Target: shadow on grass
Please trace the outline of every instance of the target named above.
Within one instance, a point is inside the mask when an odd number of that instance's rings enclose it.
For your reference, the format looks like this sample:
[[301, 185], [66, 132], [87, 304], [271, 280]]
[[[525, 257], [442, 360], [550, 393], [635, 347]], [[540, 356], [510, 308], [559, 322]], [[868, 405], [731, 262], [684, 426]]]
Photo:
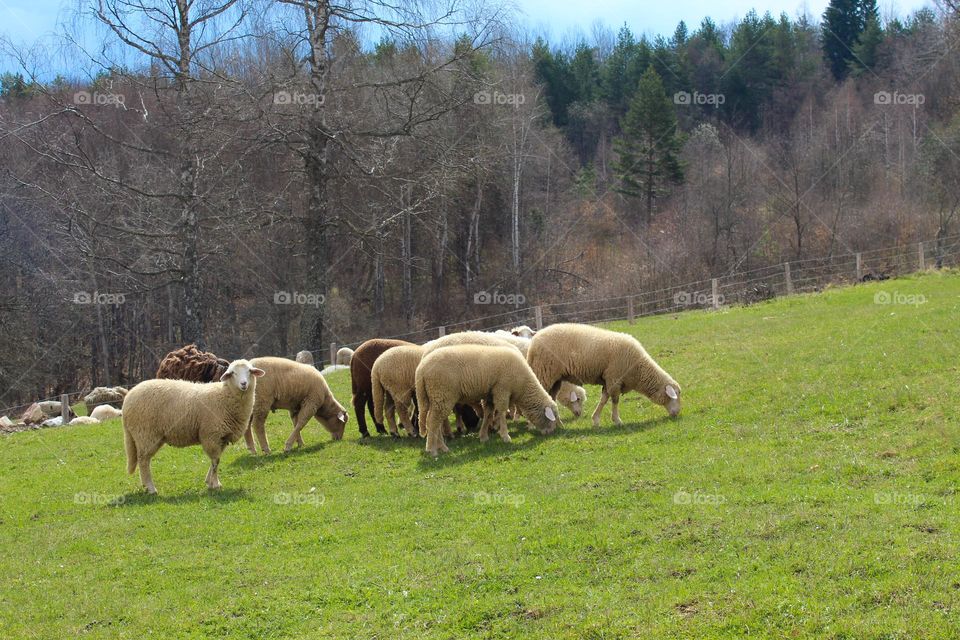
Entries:
[[284, 442], [279, 443], [279, 449], [273, 449], [270, 455], [259, 454], [253, 455], [246, 451], [239, 457], [231, 461], [227, 466], [231, 468], [256, 469], [266, 467], [287, 460], [295, 459], [301, 456], [314, 454], [335, 442], [328, 440], [293, 448], [288, 454], [283, 451]]
[[201, 502], [230, 503], [247, 498], [244, 490], [240, 488], [229, 488], [215, 491], [203, 490], [176, 495], [150, 495], [143, 491], [139, 491], [125, 495], [112, 506], [119, 508], [124, 508], [146, 506], [157, 504], [169, 504], [173, 505], [190, 504]]
[[[592, 427], [588, 417], [579, 419], [575, 422], [583, 422], [576, 428], [570, 428], [574, 422], [569, 422], [570, 426], [558, 428], [553, 434], [543, 435], [529, 427], [525, 421], [518, 424], [511, 429], [513, 438], [511, 443], [503, 443], [496, 433], [491, 433], [490, 441], [482, 442], [474, 434], [447, 440], [448, 453], [442, 453], [435, 459], [425, 453], [417, 465], [424, 469], [429, 469], [472, 462], [493, 456], [522, 454], [554, 439], [566, 440], [616, 436], [647, 430], [670, 424], [676, 424], [676, 421], [668, 416], [662, 416], [650, 420], [626, 422], [620, 426], [603, 424], [596, 428]], [[418, 449], [423, 449], [426, 442], [422, 439], [417, 439]]]

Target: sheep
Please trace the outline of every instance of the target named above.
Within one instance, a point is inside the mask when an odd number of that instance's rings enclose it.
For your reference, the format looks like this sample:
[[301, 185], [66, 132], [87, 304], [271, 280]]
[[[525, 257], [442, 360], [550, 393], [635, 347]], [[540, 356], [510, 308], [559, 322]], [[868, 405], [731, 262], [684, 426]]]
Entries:
[[265, 371], [268, 375], [259, 385], [250, 424], [245, 433], [246, 444], [251, 454], [257, 454], [253, 439], [254, 432], [264, 455], [271, 453], [265, 430], [265, 419], [270, 412], [279, 409], [289, 410], [294, 429], [285, 444], [285, 452], [291, 451], [295, 443], [298, 447], [303, 445], [301, 431], [313, 416], [331, 433], [334, 441], [342, 439], [349, 416], [342, 405], [334, 397], [324, 377], [315, 367], [278, 357], [259, 357], [251, 360], [251, 365]]
[[528, 421], [545, 433], [553, 431], [559, 422], [557, 405], [541, 386], [523, 356], [514, 347], [465, 344], [437, 349], [423, 358], [415, 373], [416, 395], [426, 433], [426, 451], [436, 457], [440, 451], [449, 451], [443, 440], [442, 427], [456, 404], [485, 401], [489, 406], [480, 428], [480, 440], [487, 440], [490, 423], [499, 416], [499, 434], [504, 442], [511, 442], [504, 417], [511, 404], [516, 404]]
[[[587, 397], [586, 390], [582, 387], [563, 381], [556, 400], [571, 411], [575, 417], [579, 418], [582, 414], [583, 408]], [[482, 335], [491, 335], [518, 348], [526, 358], [532, 339], [516, 335], [501, 330], [491, 333]], [[457, 336], [469, 335], [475, 332], [466, 332], [462, 334], [450, 334]], [[469, 340], [464, 337], [464, 341]], [[528, 327], [521, 328], [529, 329]]]
[[336, 360], [335, 364], [340, 365], [344, 365], [349, 366], [354, 353], [352, 349], [345, 347], [338, 349], [336, 356]]
[[415, 389], [415, 371], [421, 360], [423, 347], [418, 345], [394, 347], [386, 351], [375, 361], [371, 373], [371, 382], [374, 407], [374, 418], [377, 423], [384, 424], [384, 415], [390, 433], [394, 436], [398, 435], [394, 411], [398, 412], [402, 423], [409, 436], [418, 436], [418, 428], [411, 419], [409, 408]]
[[200, 444], [212, 463], [206, 477], [206, 484], [212, 491], [221, 487], [217, 472], [221, 455], [226, 446], [242, 437], [250, 422], [256, 393], [257, 381], [265, 372], [243, 359], [229, 363], [219, 382], [201, 383], [177, 380], [147, 380], [133, 387], [124, 399], [122, 420], [127, 460], [127, 472], [131, 474], [139, 467], [141, 480], [146, 491], [151, 494], [156, 494], [150, 467], [151, 459], [164, 444], [181, 447]]
[[90, 416], [79, 416], [72, 419], [69, 423], [69, 425], [78, 425], [99, 424], [101, 420], [98, 420]]
[[122, 411], [113, 407], [110, 405], [101, 405], [94, 408], [93, 412], [89, 416], [101, 422], [122, 416]]
[[299, 363], [310, 365], [314, 365], [315, 361], [312, 352], [306, 350], [302, 350], [296, 354], [295, 361]]
[[529, 327], [525, 325], [520, 325], [509, 330], [512, 335], [522, 337], [529, 339], [535, 335], [536, 331]]
[[528, 362], [542, 385], [555, 398], [559, 390], [561, 381], [565, 380], [579, 384], [597, 384], [603, 387], [601, 397], [592, 417], [594, 427], [599, 426], [601, 412], [608, 399], [612, 401], [612, 417], [616, 426], [622, 424], [619, 414], [619, 400], [622, 393], [634, 390], [641, 392], [654, 402], [665, 407], [672, 418], [680, 413], [680, 385], [655, 362], [636, 339], [629, 335], [585, 325], [573, 324], [555, 324], [537, 333], [532, 340], [527, 357]]
[[381, 434], [388, 433], [383, 424], [377, 421], [374, 410], [371, 375], [374, 364], [378, 357], [389, 349], [398, 346], [411, 346], [412, 343], [400, 340], [385, 339], [375, 338], [364, 342], [356, 349], [351, 358], [350, 364], [352, 395], [352, 402], [361, 436], [365, 438], [370, 436], [366, 426], [365, 407], [369, 412], [374, 421], [377, 432]]
[[332, 365], [325, 366], [321, 371], [321, 375], [327, 376], [332, 373], [343, 370], [348, 370], [351, 368], [346, 365], [341, 365], [336, 364]]
[[98, 406], [107, 404], [119, 409], [127, 392], [124, 387], [116, 386], [118, 387], [96, 387], [83, 398], [87, 411], [87, 415], [92, 415], [93, 410]]
[[160, 363], [155, 377], [159, 379], [174, 379], [198, 382], [213, 382], [219, 380], [226, 371], [229, 365], [227, 361], [218, 357], [212, 353], [199, 350], [195, 344], [190, 344], [168, 353]]

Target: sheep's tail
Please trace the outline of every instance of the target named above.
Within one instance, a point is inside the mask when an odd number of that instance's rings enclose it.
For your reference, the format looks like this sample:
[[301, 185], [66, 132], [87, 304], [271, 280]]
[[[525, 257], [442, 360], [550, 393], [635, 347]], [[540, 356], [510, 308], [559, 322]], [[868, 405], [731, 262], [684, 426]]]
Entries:
[[427, 416], [430, 409], [430, 403], [427, 395], [424, 377], [420, 376], [416, 376], [415, 382], [416, 390], [415, 392], [416, 398], [419, 428], [420, 434], [425, 434], [425, 428]]
[[379, 376], [372, 376], [372, 398], [374, 410], [373, 414], [375, 423], [379, 424], [383, 424], [384, 420], [383, 416], [384, 402], [384, 388], [380, 380]]
[[128, 474], [132, 474], [136, 470], [138, 457], [136, 444], [131, 434], [125, 426], [124, 429], [125, 447], [127, 458], [127, 470]]

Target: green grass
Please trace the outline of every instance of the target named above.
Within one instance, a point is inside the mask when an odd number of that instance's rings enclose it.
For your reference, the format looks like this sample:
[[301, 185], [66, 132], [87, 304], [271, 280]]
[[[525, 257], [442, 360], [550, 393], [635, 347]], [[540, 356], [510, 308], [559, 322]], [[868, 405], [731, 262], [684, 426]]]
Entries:
[[[960, 275], [947, 272], [778, 300], [746, 308], [658, 317], [612, 327], [635, 334], [683, 386], [684, 414], [677, 420], [633, 394], [622, 401], [624, 427], [612, 427], [608, 409], [599, 430], [564, 411], [565, 429], [551, 436], [537, 436], [516, 424], [513, 444], [457, 438], [437, 461], [423, 455], [422, 444], [379, 437], [361, 444], [353, 417], [345, 441], [334, 443], [316, 422], [305, 432], [305, 450], [254, 459], [240, 446], [230, 447], [220, 468], [225, 490], [211, 495], [202, 484], [208, 464], [200, 449], [162, 449], [152, 464], [160, 498], [142, 495], [138, 478], [125, 475], [120, 422], [19, 433], [0, 440], [0, 638], [507, 638], [762, 637], [891, 638], [960, 636], [960, 571], [958, 567], [958, 378]], [[879, 291], [924, 295], [924, 305], [873, 304]], [[291, 425], [280, 411], [268, 423], [272, 445], [280, 450]], [[349, 402], [349, 379], [340, 374], [331, 381], [338, 399]], [[590, 387], [590, 411], [600, 394]]]

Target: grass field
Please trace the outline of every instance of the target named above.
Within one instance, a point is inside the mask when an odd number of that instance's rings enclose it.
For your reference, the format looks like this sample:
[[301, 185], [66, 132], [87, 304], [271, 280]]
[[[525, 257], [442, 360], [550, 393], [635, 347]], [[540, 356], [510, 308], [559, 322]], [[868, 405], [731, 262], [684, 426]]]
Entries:
[[[755, 306], [651, 318], [612, 327], [635, 334], [683, 386], [684, 412], [676, 421], [638, 395], [622, 401], [623, 428], [612, 427], [608, 409], [599, 430], [563, 409], [564, 429], [546, 438], [515, 424], [513, 444], [458, 438], [438, 461], [426, 457], [419, 442], [378, 437], [361, 443], [352, 415], [345, 440], [334, 443], [316, 422], [303, 433], [308, 446], [291, 454], [252, 458], [241, 445], [229, 448], [221, 465], [222, 492], [209, 494], [202, 483], [208, 463], [200, 449], [162, 449], [152, 464], [159, 498], [142, 495], [137, 476], [126, 476], [120, 422], [19, 433], [0, 440], [0, 638], [687, 638], [736, 637], [913, 638], [960, 637], [960, 509], [958, 503], [958, 355], [960, 351], [960, 276], [948, 272], [783, 299]], [[280, 411], [268, 423], [272, 445], [280, 450], [291, 425]], [[339, 374], [331, 383], [339, 400], [349, 403], [349, 378]], [[590, 411], [600, 392], [590, 387]]]

